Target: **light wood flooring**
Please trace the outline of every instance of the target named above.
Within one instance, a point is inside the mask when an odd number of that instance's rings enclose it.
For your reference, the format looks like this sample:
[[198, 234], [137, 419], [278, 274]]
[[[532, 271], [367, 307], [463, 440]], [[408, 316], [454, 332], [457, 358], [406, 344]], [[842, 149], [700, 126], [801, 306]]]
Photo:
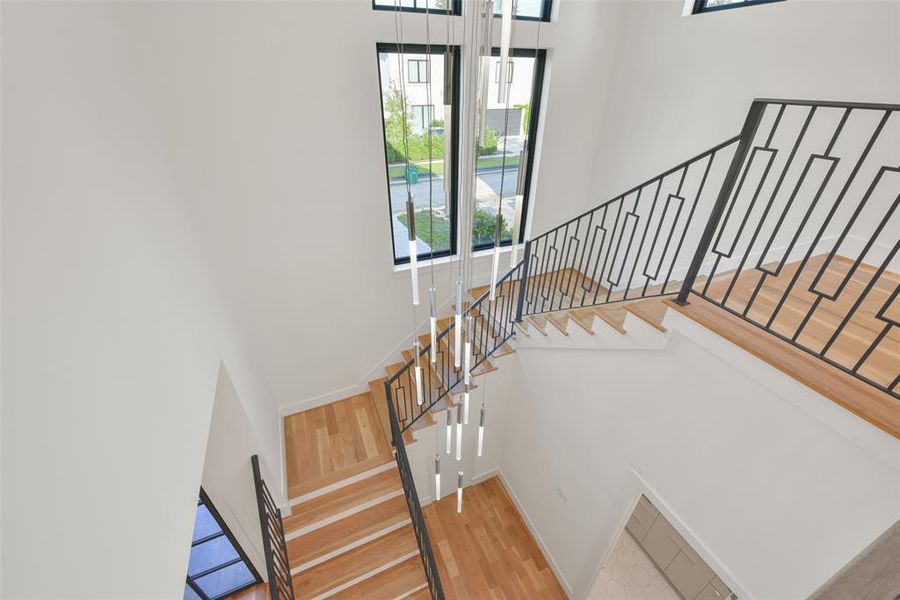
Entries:
[[393, 460], [390, 447], [384, 433], [371, 392], [347, 398], [336, 402], [285, 417], [284, 422], [287, 478], [289, 497], [294, 498]]
[[429, 534], [436, 558], [446, 598], [565, 599], [566, 595], [522, 519], [499, 478], [495, 477], [464, 489], [463, 513], [457, 514], [455, 493], [427, 506], [424, 510]]

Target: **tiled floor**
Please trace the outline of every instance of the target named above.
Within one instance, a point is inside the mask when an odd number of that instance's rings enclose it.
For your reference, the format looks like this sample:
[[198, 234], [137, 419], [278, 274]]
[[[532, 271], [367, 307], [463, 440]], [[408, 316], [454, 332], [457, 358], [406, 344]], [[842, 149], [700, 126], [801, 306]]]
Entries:
[[588, 600], [681, 600], [681, 597], [668, 582], [631, 535], [627, 531], [623, 531], [608, 560], [599, 573], [588, 595]]

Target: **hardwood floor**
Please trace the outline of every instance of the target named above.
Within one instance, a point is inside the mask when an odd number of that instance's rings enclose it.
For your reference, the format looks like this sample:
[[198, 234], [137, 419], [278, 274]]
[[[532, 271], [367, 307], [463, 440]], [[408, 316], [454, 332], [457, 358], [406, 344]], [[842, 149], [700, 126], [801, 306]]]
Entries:
[[[692, 294], [688, 305], [683, 307], [667, 301], [668, 305], [805, 384], [896, 437], [900, 438], [900, 400], [796, 347], [757, 326], [768, 323], [796, 274], [796, 282], [771, 324], [771, 330], [790, 338], [796, 336], [796, 343], [814, 353], [820, 352], [846, 316], [850, 316], [846, 326], [824, 356], [848, 369], [857, 368], [860, 374], [878, 384], [888, 387], [900, 377], [900, 328], [894, 326], [888, 329], [872, 353], [862, 362], [866, 350], [879, 336], [887, 323], [875, 317], [883, 306], [890, 306], [883, 316], [894, 320], [898, 319], [896, 290], [900, 284], [900, 275], [886, 271], [875, 280], [876, 269], [864, 263], [847, 279], [852, 262], [838, 255], [827, 267], [817, 289], [826, 292], [834, 291], [845, 278], [848, 282], [842, 293], [834, 300], [819, 300], [809, 289], [826, 257], [818, 256], [812, 258], [798, 275], [799, 263], [788, 263], [777, 277], [767, 278], [749, 309], [747, 305], [762, 277], [758, 270], [745, 270], [737, 277], [715, 277], [705, 294], [714, 301], [722, 302], [734, 278], [733, 288], [724, 304], [728, 309], [745, 314], [752, 324]], [[853, 312], [853, 307], [862, 295], [862, 300]], [[811, 311], [811, 317], [803, 324], [805, 317]], [[863, 296], [863, 291], [869, 287], [870, 291]]]
[[285, 435], [286, 468], [289, 497], [294, 498], [329, 484], [355, 475], [393, 460], [390, 447], [383, 432], [371, 393], [364, 393], [329, 404], [285, 417], [284, 421]]
[[429, 534], [435, 553], [446, 598], [495, 598], [518, 599], [535, 598], [550, 599], [567, 597], [499, 479], [495, 477], [465, 489], [464, 494], [464, 508], [462, 514], [457, 514], [455, 494], [427, 506], [424, 510]]

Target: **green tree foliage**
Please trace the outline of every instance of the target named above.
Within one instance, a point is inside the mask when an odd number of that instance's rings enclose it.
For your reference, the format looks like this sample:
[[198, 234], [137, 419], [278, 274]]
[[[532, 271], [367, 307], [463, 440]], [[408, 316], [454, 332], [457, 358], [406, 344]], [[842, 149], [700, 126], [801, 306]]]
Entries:
[[[436, 159], [443, 157], [444, 144], [442, 135], [434, 134], [429, 128], [431, 148], [429, 154], [429, 134], [414, 134], [412, 124], [412, 114], [408, 102], [404, 102], [402, 91], [392, 82], [385, 95], [384, 102], [385, 114], [385, 133], [388, 161], [392, 162], [428, 160], [429, 156]], [[408, 156], [404, 150], [408, 147]], [[406, 137], [404, 144], [404, 133]]]
[[514, 108], [522, 109], [523, 113], [523, 132], [526, 136], [528, 133], [528, 129], [530, 122], [530, 109], [531, 111], [530, 103], [525, 103], [523, 104], [515, 104]]
[[[477, 207], [473, 221], [473, 235], [474, 245], [478, 246], [488, 244], [493, 244], [496, 224], [496, 216], [489, 213], [483, 209]], [[504, 218], [501, 215], [501, 239], [511, 239], [512, 233]]]

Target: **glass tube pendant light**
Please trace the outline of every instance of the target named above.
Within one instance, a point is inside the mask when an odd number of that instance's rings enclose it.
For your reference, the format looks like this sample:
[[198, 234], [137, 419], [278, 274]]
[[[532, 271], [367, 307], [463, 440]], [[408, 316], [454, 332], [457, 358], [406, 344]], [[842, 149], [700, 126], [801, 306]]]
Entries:
[[520, 152], [517, 180], [517, 187], [515, 199], [515, 205], [510, 258], [510, 268], [514, 268], [518, 262], [518, 247], [516, 243], [519, 237], [519, 232], [521, 229], [521, 221], [524, 201], [525, 179], [525, 174], [528, 157], [527, 147]]
[[452, 165], [452, 141], [453, 137], [452, 128], [452, 104], [453, 91], [452, 86], [454, 65], [453, 64], [453, 53], [450, 48], [448, 40], [448, 46], [445, 52], [444, 69], [444, 115], [444, 131], [443, 135], [444, 149], [443, 165], [444, 167], [444, 177], [442, 178], [446, 197], [450, 197], [452, 183], [451, 171]]
[[416, 399], [417, 405], [421, 406], [423, 402], [422, 369], [420, 363], [420, 344], [417, 338], [414, 343], [415, 378], [416, 392]]
[[469, 384], [465, 384], [463, 398], [463, 423], [468, 426], [469, 418], [470, 391]]
[[468, 386], [470, 382], [471, 360], [471, 329], [472, 319], [471, 315], [466, 317], [467, 325], [466, 329], [467, 333], [466, 340], [464, 346], [464, 385]]
[[418, 263], [417, 248], [415, 228], [415, 218], [413, 202], [411, 192], [408, 192], [408, 198], [406, 207], [408, 226], [408, 237], [412, 294], [412, 302], [414, 306], [419, 306], [418, 274]]
[[457, 407], [456, 434], [456, 452], [455, 456], [457, 461], [461, 461], [462, 455], [462, 429], [463, 425], [462, 418], [462, 412], [463, 408], [461, 403]]
[[496, 295], [496, 286], [499, 270], [500, 248], [501, 250], [502, 220], [502, 214], [498, 208], [498, 212], [495, 229], [495, 235], [491, 273], [489, 301], [494, 302]]
[[435, 473], [435, 500], [440, 502], [441, 496], [441, 484], [440, 461], [440, 457], [436, 454], [434, 461]]
[[458, 369], [460, 367], [461, 345], [462, 323], [462, 299], [463, 293], [462, 289], [463, 285], [461, 280], [457, 279], [456, 284], [456, 297], [454, 321], [454, 367]]
[[478, 431], [477, 446], [477, 456], [481, 457], [483, 453], [484, 426], [485, 420], [485, 409], [483, 405], [482, 405], [480, 413], [480, 419]]
[[458, 514], [462, 512], [463, 483], [463, 471], [458, 471], [457, 499], [457, 512]]
[[451, 454], [452, 442], [452, 422], [451, 409], [449, 403], [446, 412], [446, 454]]
[[433, 287], [429, 288], [430, 302], [430, 360], [432, 364], [436, 364], [437, 352], [436, 309], [436, 289]]
[[501, 39], [500, 52], [498, 98], [498, 102], [502, 103], [505, 102], [508, 84], [509, 55], [511, 36], [511, 30], [514, 0], [501, 0], [502, 4], [501, 9]]

